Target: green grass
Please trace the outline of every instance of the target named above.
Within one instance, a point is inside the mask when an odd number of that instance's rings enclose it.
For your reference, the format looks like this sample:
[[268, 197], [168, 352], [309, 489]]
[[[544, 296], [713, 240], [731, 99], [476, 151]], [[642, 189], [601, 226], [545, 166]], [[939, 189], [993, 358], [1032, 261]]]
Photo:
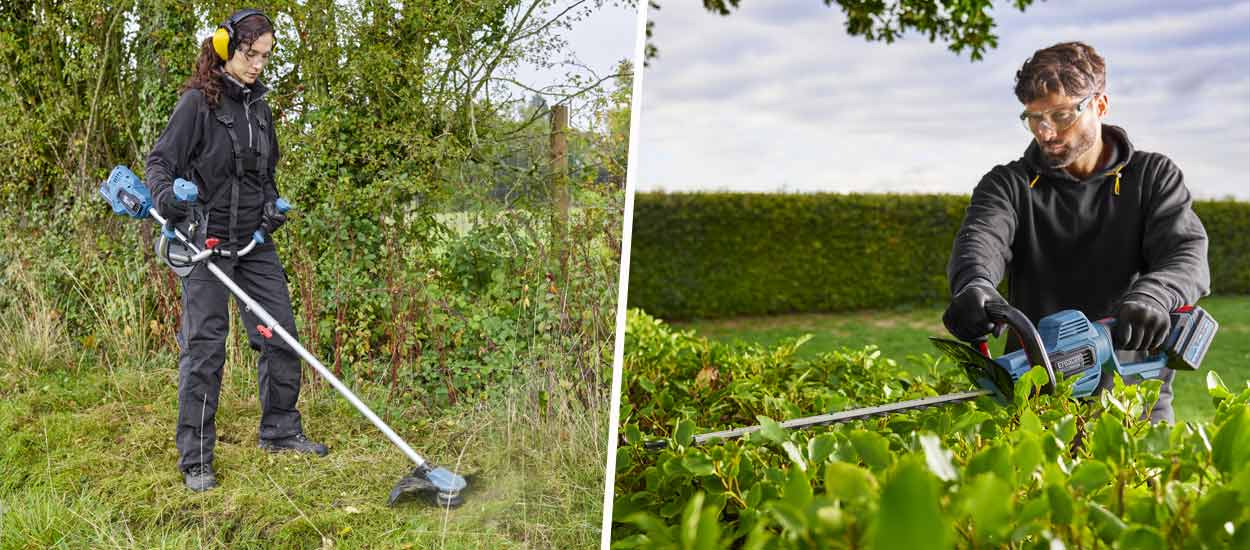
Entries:
[[[920, 362], [907, 361], [906, 357], [937, 353], [926, 338], [931, 335], [943, 336], [947, 334], [941, 322], [944, 306], [934, 306], [836, 314], [806, 314], [673, 323], [678, 328], [694, 330], [700, 335], [724, 342], [739, 341], [771, 345], [809, 333], [813, 337], [799, 349], [797, 355], [809, 358], [842, 347], [857, 348], [876, 343], [884, 356], [896, 359], [902, 367], [918, 375], [923, 369]], [[1202, 299], [1201, 304], [1220, 324], [1219, 332], [1202, 366], [1204, 370], [1216, 370], [1229, 387], [1243, 387], [1250, 378], [1250, 296], [1214, 296]], [[1205, 377], [1202, 373], [1179, 372], [1174, 383], [1174, 407], [1178, 421], [1210, 417], [1214, 409], [1205, 389]], [[1003, 348], [998, 344], [991, 347], [996, 353]]]
[[[348, 383], [422, 455], [457, 472], [477, 474], [463, 507], [449, 512], [411, 502], [385, 507], [389, 490], [413, 465], [326, 383], [305, 385], [299, 402], [307, 432], [332, 448], [327, 458], [268, 453], [256, 447], [259, 407], [253, 354], [237, 335], [232, 338], [218, 415], [217, 471], [220, 487], [197, 495], [184, 488], [174, 445], [177, 372], [172, 352], [131, 353], [118, 342], [85, 348], [54, 329], [57, 314], [39, 304], [0, 310], [0, 327], [12, 341], [0, 350], [0, 548], [181, 548], [228, 547], [549, 548], [585, 547], [599, 544], [607, 423], [606, 402], [587, 406], [561, 392], [559, 383], [542, 376], [498, 399], [427, 411], [403, 396], [388, 401], [388, 388]], [[534, 404], [539, 389], [553, 392], [545, 409]]]

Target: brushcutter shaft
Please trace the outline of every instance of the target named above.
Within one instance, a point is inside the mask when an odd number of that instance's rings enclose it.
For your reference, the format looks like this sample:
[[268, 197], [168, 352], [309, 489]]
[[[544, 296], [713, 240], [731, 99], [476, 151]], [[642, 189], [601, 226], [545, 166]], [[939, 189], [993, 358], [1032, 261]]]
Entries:
[[425, 465], [426, 461], [419, 455], [350, 390], [292, 336], [266, 311], [239, 287], [215, 264], [210, 261], [204, 264], [239, 300], [279, 337], [293, 348], [300, 357], [310, 365], [341, 394], [394, 444], [419, 467]]

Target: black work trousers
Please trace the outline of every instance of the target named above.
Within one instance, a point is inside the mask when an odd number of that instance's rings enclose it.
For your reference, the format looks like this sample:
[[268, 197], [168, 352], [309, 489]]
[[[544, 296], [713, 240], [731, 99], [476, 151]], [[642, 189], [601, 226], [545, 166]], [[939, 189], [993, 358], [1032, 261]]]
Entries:
[[[230, 291], [202, 264], [198, 264], [182, 283], [182, 324], [178, 339], [181, 349], [179, 359], [178, 418], [176, 430], [176, 445], [180, 455], [178, 467], [183, 470], [197, 464], [211, 464], [216, 440], [215, 419], [225, 359], [228, 328]], [[256, 328], [261, 321], [239, 301], [239, 308], [250, 346], [260, 352], [257, 368], [261, 411], [259, 437], [265, 439], [288, 437], [302, 432], [301, 417], [296, 407], [301, 381], [299, 355], [276, 334], [270, 339], [263, 338]], [[218, 258], [212, 261], [272, 316], [293, 338], [297, 336], [285, 272], [271, 240], [236, 260]]]

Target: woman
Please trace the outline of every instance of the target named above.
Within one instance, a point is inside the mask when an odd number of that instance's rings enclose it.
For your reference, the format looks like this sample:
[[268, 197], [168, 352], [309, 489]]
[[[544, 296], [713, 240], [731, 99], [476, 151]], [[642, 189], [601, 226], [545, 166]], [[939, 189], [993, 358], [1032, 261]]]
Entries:
[[[194, 182], [199, 190], [199, 206], [207, 215], [207, 236], [220, 239], [219, 247], [235, 250], [245, 245], [257, 228], [271, 234], [286, 220], [274, 205], [278, 195], [274, 178], [278, 149], [270, 108], [263, 99], [268, 90], [258, 79], [274, 47], [273, 23], [258, 10], [240, 10], [223, 22], [212, 38], [204, 39], [194, 73], [180, 89], [181, 98], [147, 160], [146, 177], [160, 213], [175, 223], [187, 219], [191, 204], [175, 199], [171, 182], [178, 177]], [[185, 484], [194, 492], [204, 491], [217, 485], [212, 465], [216, 436], [214, 418], [218, 403], [228, 329], [228, 289], [199, 264], [182, 280], [182, 326], [177, 338], [180, 343], [177, 442]], [[262, 411], [259, 434], [260, 447], [273, 451], [289, 450], [325, 456], [327, 447], [305, 438], [297, 405], [301, 373], [298, 355], [280, 339], [263, 339], [255, 327], [260, 323], [246, 308], [240, 308], [251, 346], [259, 351], [258, 378]], [[285, 273], [272, 239], [268, 239], [241, 258], [216, 261], [225, 273], [266, 309], [293, 337], [296, 333]]]

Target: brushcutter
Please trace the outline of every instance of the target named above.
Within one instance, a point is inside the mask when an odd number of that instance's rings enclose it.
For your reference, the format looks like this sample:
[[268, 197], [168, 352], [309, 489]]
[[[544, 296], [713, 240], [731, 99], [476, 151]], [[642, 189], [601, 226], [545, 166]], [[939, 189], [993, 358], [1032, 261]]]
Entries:
[[[1040, 389], [1041, 393], [1052, 393], [1059, 378], [1076, 378], [1072, 397], [1081, 398], [1096, 395], [1105, 376], [1137, 377], [1156, 380], [1164, 375], [1164, 368], [1185, 371], [1198, 369], [1218, 329], [1218, 323], [1201, 307], [1185, 306], [1171, 313], [1171, 329], [1161, 348], [1143, 360], [1121, 363], [1114, 352], [1111, 330], [1118, 320], [1110, 318], [1092, 322], [1079, 310], [1063, 310], [1041, 319], [1036, 328], [1022, 312], [1008, 304], [987, 304], [986, 312], [999, 328], [1009, 326], [1020, 341], [1021, 349], [992, 359], [985, 339], [972, 343], [931, 336], [930, 341], [945, 355], [963, 368], [969, 380], [978, 389], [795, 419], [780, 422], [781, 428], [794, 429], [845, 422], [961, 402], [987, 396], [1001, 405], [1013, 402], [1015, 381], [1036, 366], [1041, 366], [1048, 378]], [[696, 445], [744, 436], [761, 429], [758, 425], [696, 435], [693, 441]], [[654, 450], [665, 448], [668, 440], [653, 440], [644, 443], [644, 447]]]
[[[404, 495], [424, 496], [440, 507], [456, 507], [463, 503], [462, 493], [468, 484], [465, 478], [445, 468], [433, 466], [417, 453], [316, 358], [292, 336], [265, 310], [228, 277], [212, 260], [217, 257], [242, 257], [264, 242], [267, 236], [259, 229], [245, 246], [236, 250], [227, 250], [216, 238], [207, 238], [202, 210], [198, 206], [198, 191], [196, 185], [184, 179], [176, 179], [172, 190], [178, 200], [193, 204], [191, 220], [183, 226], [170, 223], [154, 208], [151, 193], [140, 179], [126, 166], [117, 166], [99, 188], [99, 192], [117, 214], [137, 219], [153, 218], [162, 227], [155, 247], [157, 255], [181, 277], [187, 276], [196, 264], [202, 265], [226, 286], [233, 295], [262, 322], [256, 328], [263, 338], [270, 339], [276, 335], [292, 348], [415, 464], [415, 468], [398, 482], [389, 495], [388, 505], [393, 505]], [[276, 205], [282, 213], [292, 208], [286, 200], [279, 199]]]

